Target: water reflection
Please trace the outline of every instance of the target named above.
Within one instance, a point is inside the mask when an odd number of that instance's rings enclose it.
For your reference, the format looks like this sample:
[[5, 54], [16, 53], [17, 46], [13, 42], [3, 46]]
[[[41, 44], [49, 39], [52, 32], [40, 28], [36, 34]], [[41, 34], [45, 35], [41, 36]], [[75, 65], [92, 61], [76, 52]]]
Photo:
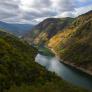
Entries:
[[50, 71], [54, 72], [59, 76], [63, 78], [65, 80], [75, 85], [76, 85], [87, 88], [88, 89], [92, 89], [92, 77], [87, 75], [86, 74], [79, 71], [75, 69], [65, 65], [59, 62], [59, 60], [55, 57], [43, 56], [45, 55], [38, 54], [35, 59], [36, 62], [46, 67], [46, 69], [48, 69]]

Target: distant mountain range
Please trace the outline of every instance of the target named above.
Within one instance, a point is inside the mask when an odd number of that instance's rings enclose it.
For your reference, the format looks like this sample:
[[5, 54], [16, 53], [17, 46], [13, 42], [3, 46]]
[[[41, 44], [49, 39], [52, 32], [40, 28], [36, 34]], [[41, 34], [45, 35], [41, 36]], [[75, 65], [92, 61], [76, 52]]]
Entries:
[[32, 29], [33, 25], [31, 24], [19, 24], [15, 23], [17, 24], [7, 23], [0, 21], [0, 29], [2, 29], [14, 34], [14, 35], [21, 36], [25, 34], [27, 32]]

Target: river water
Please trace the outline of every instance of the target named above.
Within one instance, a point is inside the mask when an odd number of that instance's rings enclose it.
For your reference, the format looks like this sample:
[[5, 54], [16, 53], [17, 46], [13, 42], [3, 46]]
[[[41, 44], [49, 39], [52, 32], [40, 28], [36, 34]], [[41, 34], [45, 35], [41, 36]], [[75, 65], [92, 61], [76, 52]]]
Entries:
[[59, 62], [59, 60], [55, 57], [51, 56], [47, 56], [40, 54], [38, 54], [35, 59], [35, 61], [45, 67], [46, 67], [46, 69], [52, 72], [54, 72], [59, 76], [68, 82], [74, 85], [78, 85], [77, 86], [92, 90], [92, 76], [86, 74], [74, 68], [68, 66], [64, 64]]

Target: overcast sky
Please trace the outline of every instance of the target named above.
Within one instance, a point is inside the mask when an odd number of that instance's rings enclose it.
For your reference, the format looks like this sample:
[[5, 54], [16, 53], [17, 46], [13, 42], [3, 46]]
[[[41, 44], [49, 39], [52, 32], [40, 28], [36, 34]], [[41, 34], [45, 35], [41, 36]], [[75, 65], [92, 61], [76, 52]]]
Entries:
[[0, 20], [5, 22], [20, 23], [30, 23], [34, 24], [38, 23], [44, 19], [50, 17], [75, 17], [90, 10], [92, 10], [92, 0], [0, 0]]

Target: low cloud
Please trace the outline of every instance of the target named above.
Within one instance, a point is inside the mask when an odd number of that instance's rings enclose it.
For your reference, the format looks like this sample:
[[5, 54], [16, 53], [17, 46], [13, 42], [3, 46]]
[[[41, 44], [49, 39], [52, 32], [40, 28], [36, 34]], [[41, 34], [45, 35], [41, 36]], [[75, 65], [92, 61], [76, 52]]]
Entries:
[[0, 19], [1, 21], [10, 22], [26, 23], [33, 23], [35, 24], [41, 21], [46, 18], [51, 17], [73, 17], [78, 16], [78, 15], [86, 12], [87, 11], [91, 10], [92, 8], [90, 8], [92, 5], [92, 0], [3, 0], [1, 1], [0, 2]]

